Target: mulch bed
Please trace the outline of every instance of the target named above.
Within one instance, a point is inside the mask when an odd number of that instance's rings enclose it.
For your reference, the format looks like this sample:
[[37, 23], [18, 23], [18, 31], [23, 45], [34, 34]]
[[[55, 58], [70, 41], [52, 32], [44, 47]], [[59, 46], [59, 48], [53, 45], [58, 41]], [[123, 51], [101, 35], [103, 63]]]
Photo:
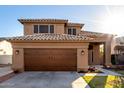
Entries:
[[94, 70], [96, 71], [81, 71], [78, 73], [103, 73], [103, 72], [99, 70]]

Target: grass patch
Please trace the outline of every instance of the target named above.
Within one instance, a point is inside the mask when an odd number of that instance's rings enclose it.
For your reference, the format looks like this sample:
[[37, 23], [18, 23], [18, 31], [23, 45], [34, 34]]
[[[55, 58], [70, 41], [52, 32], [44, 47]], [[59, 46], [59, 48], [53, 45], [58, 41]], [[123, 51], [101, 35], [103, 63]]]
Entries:
[[83, 76], [84, 79], [88, 84], [91, 88], [124, 88], [124, 77], [120, 76], [117, 76], [109, 75], [107, 76]]
[[124, 75], [124, 70], [114, 69], [110, 69], [111, 71]]

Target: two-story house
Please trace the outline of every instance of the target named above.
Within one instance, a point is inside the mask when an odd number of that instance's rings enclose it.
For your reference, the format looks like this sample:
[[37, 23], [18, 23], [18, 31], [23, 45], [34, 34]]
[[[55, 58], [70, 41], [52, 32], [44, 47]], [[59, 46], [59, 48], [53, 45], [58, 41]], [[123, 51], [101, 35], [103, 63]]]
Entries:
[[[19, 19], [18, 21], [23, 24], [24, 28], [24, 34], [23, 36], [11, 37], [6, 40], [10, 41], [12, 43], [13, 53], [13, 63], [12, 67], [14, 70], [25, 71], [76, 71], [87, 70], [90, 65], [95, 65], [99, 64], [106, 65], [111, 65], [111, 41], [113, 36], [109, 34], [98, 33], [85, 31], [82, 30], [84, 25], [85, 24], [77, 23], [71, 23], [67, 20], [59, 19]], [[102, 61], [101, 62], [100, 53], [100, 47], [101, 43], [104, 47], [104, 53], [102, 57]]]

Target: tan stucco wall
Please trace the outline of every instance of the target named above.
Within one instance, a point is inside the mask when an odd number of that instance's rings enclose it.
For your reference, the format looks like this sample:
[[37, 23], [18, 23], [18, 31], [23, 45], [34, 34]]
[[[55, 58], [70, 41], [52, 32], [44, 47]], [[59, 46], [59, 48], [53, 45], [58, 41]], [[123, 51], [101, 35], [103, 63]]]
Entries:
[[105, 65], [107, 66], [111, 66], [112, 65], [111, 62], [111, 41], [106, 41], [105, 44]]
[[[77, 51], [77, 71], [86, 70], [88, 69], [88, 47], [84, 48], [78, 48]], [[83, 49], [84, 53], [82, 56], [81, 52]]]
[[115, 50], [114, 49], [116, 45], [120, 45], [120, 43], [116, 41], [116, 37], [115, 39], [114, 37], [111, 43], [111, 54], [116, 54]]
[[[12, 68], [15, 70], [24, 71], [24, 48], [77, 48], [77, 71], [84, 70], [86, 70], [88, 67], [88, 52], [87, 48], [88, 50], [88, 45], [90, 44], [86, 43], [13, 43], [13, 49], [14, 47], [13, 56], [13, 63]], [[81, 52], [82, 50], [86, 53], [83, 55], [81, 55]], [[19, 53], [18, 55], [15, 53], [17, 49], [18, 51], [19, 49]]]
[[31, 24], [24, 24], [24, 35], [30, 35], [34, 33], [33, 30], [33, 25]]
[[[19, 70], [17, 71], [23, 72], [24, 70], [24, 53], [23, 48], [15, 48], [17, 49], [13, 49], [13, 53], [12, 64], [12, 68], [14, 71]], [[16, 54], [16, 50], [20, 51], [19, 52], [19, 54]]]
[[54, 33], [60, 34], [64, 34], [65, 30], [64, 24], [55, 24], [54, 27]]

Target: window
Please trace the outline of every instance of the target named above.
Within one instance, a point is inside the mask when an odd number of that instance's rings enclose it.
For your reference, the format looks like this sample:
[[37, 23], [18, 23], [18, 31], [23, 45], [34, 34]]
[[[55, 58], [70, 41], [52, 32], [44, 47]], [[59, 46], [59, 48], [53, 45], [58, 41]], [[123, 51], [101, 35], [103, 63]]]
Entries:
[[54, 33], [54, 25], [34, 25], [34, 33]]
[[48, 25], [39, 25], [39, 33], [48, 33]]
[[76, 29], [72, 28], [74, 29], [70, 28], [68, 30], [68, 34], [72, 35], [76, 35]]
[[50, 33], [54, 33], [54, 25], [50, 25]]
[[38, 33], [38, 25], [34, 25], [34, 33]]
[[76, 35], [76, 29], [73, 29], [73, 35]]
[[68, 29], [68, 34], [72, 35], [71, 34], [71, 29]]

